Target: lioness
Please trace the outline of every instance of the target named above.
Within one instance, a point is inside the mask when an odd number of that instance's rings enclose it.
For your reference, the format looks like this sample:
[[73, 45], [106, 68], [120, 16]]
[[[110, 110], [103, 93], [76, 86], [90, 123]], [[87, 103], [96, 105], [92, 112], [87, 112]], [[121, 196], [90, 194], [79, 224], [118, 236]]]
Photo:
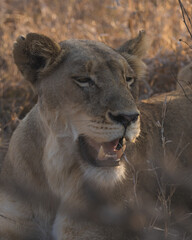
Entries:
[[[144, 75], [145, 66], [141, 59], [147, 50], [148, 42], [145, 32], [141, 31], [137, 37], [128, 41], [117, 49], [113, 49], [100, 42], [85, 40], [69, 40], [58, 43], [43, 35], [31, 33], [24, 37], [19, 37], [14, 45], [13, 53], [15, 62], [24, 77], [33, 84], [38, 94], [38, 102], [20, 123], [11, 139], [8, 152], [2, 166], [0, 178], [0, 239], [7, 240], [41, 239], [72, 240], [88, 240], [133, 239], [130, 230], [121, 231], [113, 218], [111, 208], [120, 212], [136, 206], [139, 208], [151, 198], [159, 197], [158, 186], [163, 191], [163, 184], [158, 180], [163, 178], [161, 170], [165, 168], [170, 183], [174, 184], [173, 171], [191, 167], [192, 148], [188, 145], [192, 143], [192, 109], [190, 100], [191, 96], [191, 91], [187, 98], [179, 92], [172, 92], [167, 95], [161, 95], [142, 102], [137, 102], [138, 80]], [[129, 222], [131, 215], [131, 210], [123, 223]], [[139, 217], [135, 216], [134, 221], [138, 225]], [[143, 224], [139, 224], [138, 229], [142, 228]]]

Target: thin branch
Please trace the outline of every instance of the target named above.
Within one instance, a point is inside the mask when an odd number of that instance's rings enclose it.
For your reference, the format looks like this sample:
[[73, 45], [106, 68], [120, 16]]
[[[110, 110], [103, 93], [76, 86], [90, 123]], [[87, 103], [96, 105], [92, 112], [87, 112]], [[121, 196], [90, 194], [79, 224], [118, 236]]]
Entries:
[[181, 39], [179, 39], [179, 41], [185, 43], [191, 50], [192, 48], [192, 46], [191, 46], [185, 41]]
[[185, 97], [192, 103], [192, 101], [187, 94], [183, 86], [182, 85], [177, 79], [173, 72], [171, 72], [171, 73], [173, 77], [179, 85], [181, 88], [183, 92]]
[[192, 39], [192, 33], [190, 29], [189, 28], [188, 24], [187, 24], [185, 16], [187, 17], [189, 23], [191, 28], [192, 28], [192, 23], [190, 18], [186, 10], [181, 1], [182, 0], [178, 0], [182, 13], [183, 21]]

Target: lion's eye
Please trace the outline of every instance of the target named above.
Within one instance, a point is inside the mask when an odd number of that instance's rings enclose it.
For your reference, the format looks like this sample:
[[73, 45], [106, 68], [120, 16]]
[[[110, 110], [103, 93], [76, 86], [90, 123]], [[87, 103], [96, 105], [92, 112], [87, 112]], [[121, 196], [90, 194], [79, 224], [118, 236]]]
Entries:
[[126, 77], [126, 82], [128, 83], [128, 87], [132, 87], [130, 86], [134, 83], [135, 79], [134, 77]]
[[89, 86], [94, 84], [93, 80], [89, 77], [73, 77], [74, 80], [77, 85], [83, 88], [88, 87], [89, 87]]

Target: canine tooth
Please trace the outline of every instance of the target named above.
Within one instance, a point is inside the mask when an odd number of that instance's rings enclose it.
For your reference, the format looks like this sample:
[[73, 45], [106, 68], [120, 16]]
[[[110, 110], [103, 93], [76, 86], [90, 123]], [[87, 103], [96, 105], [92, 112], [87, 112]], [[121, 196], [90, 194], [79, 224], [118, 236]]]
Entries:
[[105, 153], [102, 145], [99, 150], [98, 156], [99, 157], [97, 158], [101, 160], [105, 158]]
[[124, 152], [125, 152], [126, 146], [127, 145], [123, 145], [123, 146], [117, 153], [117, 157], [120, 159]]
[[126, 145], [124, 144], [122, 148], [123, 154], [126, 148]]

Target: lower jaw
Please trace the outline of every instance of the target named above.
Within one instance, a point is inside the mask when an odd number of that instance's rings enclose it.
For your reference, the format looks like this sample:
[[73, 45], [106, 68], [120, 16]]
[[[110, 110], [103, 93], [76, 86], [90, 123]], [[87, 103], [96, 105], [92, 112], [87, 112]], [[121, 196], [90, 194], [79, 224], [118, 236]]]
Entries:
[[100, 160], [95, 160], [95, 166], [100, 167], [115, 167], [120, 166], [121, 159], [120, 161], [120, 159], [116, 160], [112, 159], [108, 158], [110, 159], [99, 161]]
[[[95, 159], [92, 155], [94, 155], [93, 153], [95, 152], [95, 156], [96, 154], [97, 156], [96, 150], [90, 147], [83, 136], [79, 136], [78, 143], [79, 147], [79, 151], [81, 156], [83, 160], [84, 161], [93, 166], [97, 167], [108, 168], [113, 167], [111, 168], [120, 166], [122, 160], [120, 159], [116, 159], [116, 160], [112, 158], [108, 158], [107, 160], [99, 160]], [[92, 154], [90, 153], [93, 152]]]
[[113, 190], [115, 186], [121, 186], [118, 184], [123, 183], [126, 178], [126, 168], [124, 162], [125, 161], [121, 161], [119, 166], [109, 167], [96, 167], [88, 163], [88, 164], [84, 162], [83, 163], [81, 166], [81, 167], [83, 174], [83, 178], [85, 183], [91, 184], [90, 186], [94, 189], [105, 190], [106, 188], [108, 192], [109, 189]]

